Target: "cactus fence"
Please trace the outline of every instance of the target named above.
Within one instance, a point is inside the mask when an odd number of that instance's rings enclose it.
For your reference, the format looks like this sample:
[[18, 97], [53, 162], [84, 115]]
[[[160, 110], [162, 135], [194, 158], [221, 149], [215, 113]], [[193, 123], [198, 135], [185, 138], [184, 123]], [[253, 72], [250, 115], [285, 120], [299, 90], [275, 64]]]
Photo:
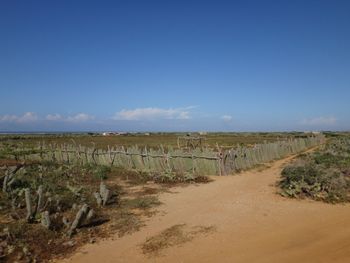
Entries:
[[318, 135], [305, 138], [296, 138], [288, 140], [257, 144], [251, 147], [243, 146], [238, 146], [229, 150], [219, 150], [215, 151], [209, 148], [201, 149], [195, 149], [190, 152], [186, 152], [180, 149], [170, 149], [166, 150], [162, 147], [156, 150], [154, 149], [140, 148], [136, 146], [128, 148], [120, 147], [108, 147], [108, 150], [104, 150], [93, 147], [87, 147], [74, 144], [55, 145], [53, 144], [48, 145], [40, 144], [36, 153], [26, 157], [35, 160], [43, 160], [54, 161], [64, 163], [73, 163], [86, 164], [90, 163], [102, 165], [107, 165], [152, 172], [172, 172], [182, 174], [188, 173], [200, 175], [225, 175], [232, 174], [241, 170], [248, 169], [260, 164], [285, 157], [291, 154], [297, 153], [324, 142], [324, 135]]

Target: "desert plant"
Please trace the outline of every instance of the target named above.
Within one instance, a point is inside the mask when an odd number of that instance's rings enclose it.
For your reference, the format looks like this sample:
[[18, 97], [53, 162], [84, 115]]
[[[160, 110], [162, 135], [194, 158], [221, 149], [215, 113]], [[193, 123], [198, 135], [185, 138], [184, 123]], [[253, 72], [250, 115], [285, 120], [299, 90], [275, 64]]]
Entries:
[[295, 163], [284, 168], [282, 172], [282, 177], [279, 186], [281, 187], [283, 195], [293, 197], [308, 197], [317, 200], [321, 200], [334, 203], [337, 202], [345, 202], [350, 201], [350, 178], [348, 173], [350, 166], [348, 151], [350, 147], [349, 141], [342, 139], [331, 140], [326, 146], [326, 147], [311, 154], [300, 156], [301, 161]]

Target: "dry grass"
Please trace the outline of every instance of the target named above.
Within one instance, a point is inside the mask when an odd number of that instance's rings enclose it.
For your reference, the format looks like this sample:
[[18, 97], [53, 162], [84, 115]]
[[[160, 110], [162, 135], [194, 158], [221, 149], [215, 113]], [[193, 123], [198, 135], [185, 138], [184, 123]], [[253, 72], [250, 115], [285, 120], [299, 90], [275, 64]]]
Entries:
[[127, 234], [130, 234], [137, 231], [143, 226], [144, 226], [144, 222], [140, 219], [140, 216], [139, 216], [127, 209], [120, 209], [122, 210], [112, 211], [115, 213], [111, 213], [112, 218], [110, 223], [107, 227], [106, 225], [105, 231], [110, 233], [107, 236], [111, 234], [116, 232], [117, 233], [119, 237], [121, 237]]
[[[187, 133], [153, 133], [149, 136], [139, 133], [140, 134], [135, 134], [116, 136], [88, 135], [89, 134], [70, 134], [32, 135], [0, 135], [0, 142], [12, 143], [16, 144], [20, 142], [28, 146], [32, 145], [36, 146], [38, 142], [44, 142], [48, 144], [53, 143], [61, 144], [66, 143], [71, 144], [73, 139], [76, 143], [86, 146], [92, 146], [92, 142], [94, 142], [97, 148], [105, 149], [109, 146], [113, 146], [115, 145], [127, 147], [137, 145], [140, 147], [158, 148], [161, 144], [167, 147], [177, 147], [177, 138], [185, 136]], [[267, 142], [272, 142], [281, 139], [300, 136], [306, 136], [301, 133], [209, 133], [203, 137], [206, 138], [204, 145], [215, 148], [217, 144], [224, 147], [230, 147], [235, 146], [238, 144], [251, 144]]]
[[193, 240], [196, 236], [201, 235], [207, 234], [215, 231], [215, 226], [199, 226], [189, 227], [184, 224], [179, 224], [168, 228], [163, 231], [157, 235], [154, 236], [147, 239], [143, 245], [142, 243], [142, 249], [143, 253], [151, 256], [155, 256], [159, 255], [161, 251], [169, 247], [178, 246], [189, 241]]
[[156, 196], [139, 196], [139, 197], [132, 199], [124, 199], [122, 202], [123, 206], [128, 208], [131, 209], [142, 209], [144, 210], [152, 208], [156, 206], [159, 206], [161, 203]]

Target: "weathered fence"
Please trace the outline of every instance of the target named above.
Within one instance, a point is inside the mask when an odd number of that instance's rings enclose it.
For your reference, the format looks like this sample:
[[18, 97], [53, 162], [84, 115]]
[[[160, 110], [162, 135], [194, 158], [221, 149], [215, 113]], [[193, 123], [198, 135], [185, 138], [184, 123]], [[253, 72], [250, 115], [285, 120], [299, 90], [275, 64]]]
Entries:
[[32, 154], [30, 158], [34, 159], [54, 161], [65, 163], [73, 163], [86, 164], [90, 163], [122, 167], [128, 169], [134, 169], [153, 172], [173, 172], [181, 174], [189, 173], [201, 175], [225, 175], [232, 174], [241, 170], [247, 169], [263, 163], [282, 158], [286, 156], [300, 152], [314, 146], [321, 144], [325, 140], [322, 134], [303, 138], [298, 138], [261, 144], [257, 144], [251, 147], [243, 146], [238, 146], [229, 150], [220, 150], [218, 147], [217, 151], [208, 148], [200, 149], [195, 149], [190, 152], [186, 152], [180, 149], [173, 149], [171, 148], [166, 150], [162, 147], [155, 149], [140, 148], [136, 146], [128, 148], [120, 147], [110, 147], [106, 150], [78, 145], [74, 143], [61, 145], [49, 144], [51, 145], [39, 144], [38, 154]]

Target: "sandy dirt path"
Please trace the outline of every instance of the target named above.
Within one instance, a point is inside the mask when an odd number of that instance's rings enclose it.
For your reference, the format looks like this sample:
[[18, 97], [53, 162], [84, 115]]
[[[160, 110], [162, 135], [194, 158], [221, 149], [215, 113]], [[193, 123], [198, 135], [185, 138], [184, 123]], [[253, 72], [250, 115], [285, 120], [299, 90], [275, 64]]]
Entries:
[[[281, 169], [292, 157], [275, 162], [270, 168], [260, 172], [254, 171], [245, 172], [239, 175], [223, 177], [213, 177], [214, 181], [209, 184], [172, 189], [172, 193], [165, 193], [160, 195], [160, 199], [164, 204], [158, 208], [163, 212], [151, 218], [141, 230], [131, 235], [120, 238], [110, 239], [83, 246], [78, 252], [64, 262], [185, 262], [350, 262], [350, 205], [331, 205], [319, 202], [304, 200], [295, 200], [284, 198], [276, 194], [277, 189], [274, 185], [279, 178]], [[192, 241], [163, 250], [160, 256], [147, 256], [143, 254], [140, 245], [147, 239], [176, 224], [185, 224], [189, 226], [215, 226], [216, 230], [208, 234], [195, 237]]]

